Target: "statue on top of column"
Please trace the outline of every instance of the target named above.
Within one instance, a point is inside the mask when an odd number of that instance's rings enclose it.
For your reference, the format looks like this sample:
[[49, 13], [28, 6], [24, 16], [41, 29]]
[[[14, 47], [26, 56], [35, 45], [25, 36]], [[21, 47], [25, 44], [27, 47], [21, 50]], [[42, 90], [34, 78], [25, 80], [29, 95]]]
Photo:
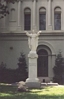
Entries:
[[36, 51], [36, 49], [38, 45], [38, 36], [40, 35], [41, 31], [36, 32], [34, 29], [31, 33], [28, 33], [28, 31], [25, 31], [25, 32], [28, 37], [28, 44], [31, 51]]

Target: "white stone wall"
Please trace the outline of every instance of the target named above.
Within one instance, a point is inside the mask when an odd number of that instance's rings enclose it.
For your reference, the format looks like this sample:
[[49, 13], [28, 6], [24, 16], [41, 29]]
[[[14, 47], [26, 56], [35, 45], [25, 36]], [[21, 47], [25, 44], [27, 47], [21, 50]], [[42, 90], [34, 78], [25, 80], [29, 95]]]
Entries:
[[[9, 68], [13, 68], [11, 69], [16, 68], [18, 67], [17, 63], [20, 62], [18, 60], [19, 56], [20, 58], [21, 52], [24, 52], [26, 56], [27, 57], [29, 49], [28, 46], [27, 39], [24, 38], [24, 39], [21, 37], [9, 37], [5, 38], [1, 38], [0, 41], [0, 65], [1, 63], [1, 62], [6, 63], [8, 69]], [[14, 49], [9, 48], [11, 47]]]
[[[21, 0], [19, 1], [14, 4], [9, 4], [8, 6], [10, 13], [10, 14], [6, 16], [8, 17], [6, 17], [1, 20], [0, 21], [0, 31], [3, 32], [19, 32], [20, 29], [20, 32], [23, 32], [24, 30], [24, 10], [27, 6], [28, 7], [31, 9], [31, 31], [33, 28], [33, 20], [34, 18], [33, 13], [34, 9], [33, 4], [34, 4], [33, 0]], [[36, 23], [35, 24], [38, 31], [39, 29], [39, 8], [44, 7], [46, 8], [46, 30], [52, 29], [53, 31], [54, 29], [54, 8], [59, 6], [60, 8], [61, 6], [61, 30], [64, 30], [63, 26], [64, 28], [64, 8], [63, 3], [64, 5], [64, 0], [36, 0], [36, 6], [35, 4], [36, 10], [36, 14], [35, 15], [36, 19]], [[12, 15], [11, 13], [11, 9], [15, 9], [14, 16], [15, 14], [15, 18], [13, 20], [11, 19]], [[20, 27], [19, 30], [18, 31], [18, 27]], [[50, 24], [51, 26], [52, 27], [49, 26]]]

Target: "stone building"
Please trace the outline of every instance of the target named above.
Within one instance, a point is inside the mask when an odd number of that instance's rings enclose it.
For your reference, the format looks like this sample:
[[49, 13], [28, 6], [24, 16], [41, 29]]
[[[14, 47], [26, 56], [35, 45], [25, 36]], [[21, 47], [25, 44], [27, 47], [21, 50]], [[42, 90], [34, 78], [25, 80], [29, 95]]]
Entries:
[[64, 57], [64, 23], [64, 0], [19, 0], [14, 4], [8, 4], [8, 9], [9, 7], [10, 14], [5, 17], [2, 19], [0, 19], [0, 62], [6, 63], [6, 66], [9, 68], [17, 68], [18, 58], [19, 57], [21, 52], [23, 51], [26, 54], [27, 62], [28, 65], [28, 59], [27, 57], [30, 50], [28, 44], [28, 38], [25, 33], [25, 31], [28, 31], [30, 34], [32, 30], [35, 29], [38, 31], [40, 31], [41, 29], [42, 32], [39, 37], [39, 40], [37, 50], [36, 50], [38, 55], [37, 66], [37, 73], [38, 79], [39, 77], [42, 82], [43, 78], [45, 78], [45, 80], [50, 80], [52, 79], [54, 74], [53, 73], [53, 68], [55, 64], [55, 59], [56, 55], [57, 55], [61, 49], [63, 57]]

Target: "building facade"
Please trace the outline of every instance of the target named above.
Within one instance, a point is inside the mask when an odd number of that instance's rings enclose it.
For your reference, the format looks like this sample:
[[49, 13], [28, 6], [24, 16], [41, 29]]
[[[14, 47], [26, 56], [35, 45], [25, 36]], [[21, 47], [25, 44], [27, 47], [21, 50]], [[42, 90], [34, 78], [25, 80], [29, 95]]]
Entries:
[[11, 4], [13, 3], [8, 4], [8, 8], [10, 12], [10, 14], [5, 17], [4, 18], [0, 20], [0, 65], [1, 63], [1, 62], [6, 63], [7, 68], [11, 68], [13, 69], [18, 67], [17, 65], [19, 56], [22, 51], [25, 53], [27, 61], [27, 65], [28, 63], [28, 54], [30, 50], [28, 44], [28, 38], [25, 33], [25, 31], [28, 31], [30, 34], [32, 30], [35, 29], [38, 31], [40, 31], [41, 29], [42, 32], [39, 37], [38, 45], [37, 50], [36, 49], [38, 55], [37, 64], [37, 73], [38, 79], [39, 77], [42, 82], [43, 78], [45, 78], [45, 80], [50, 80], [52, 79], [54, 75], [53, 72], [53, 68], [55, 64], [55, 59], [57, 54], [61, 51], [64, 58], [64, 55], [64, 21], [64, 0], [18, 0], [15, 4]]

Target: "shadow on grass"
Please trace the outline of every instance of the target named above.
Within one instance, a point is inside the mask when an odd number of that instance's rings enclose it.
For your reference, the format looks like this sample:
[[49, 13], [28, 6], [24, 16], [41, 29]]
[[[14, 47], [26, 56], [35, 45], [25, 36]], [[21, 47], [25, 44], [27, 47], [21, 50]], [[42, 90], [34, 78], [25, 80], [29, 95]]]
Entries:
[[[17, 87], [14, 87], [14, 86], [0, 86], [0, 99], [64, 99], [64, 95], [47, 94], [46, 92], [45, 95], [43, 94], [42, 93], [44, 92], [44, 89], [35, 90], [35, 91], [31, 90], [29, 92], [22, 92], [22, 93], [19, 93], [16, 91]], [[47, 90], [48, 91], [48, 88], [45, 88], [45, 90]], [[42, 93], [41, 92], [42, 92]]]
[[[0, 95], [0, 99], [64, 99], [64, 95], [56, 95], [58, 96], [54, 95], [38, 95], [35, 93], [36, 94], [31, 94], [30, 92], [28, 93], [3, 93], [3, 95]], [[7, 95], [6, 96], [6, 94], [7, 94]]]

